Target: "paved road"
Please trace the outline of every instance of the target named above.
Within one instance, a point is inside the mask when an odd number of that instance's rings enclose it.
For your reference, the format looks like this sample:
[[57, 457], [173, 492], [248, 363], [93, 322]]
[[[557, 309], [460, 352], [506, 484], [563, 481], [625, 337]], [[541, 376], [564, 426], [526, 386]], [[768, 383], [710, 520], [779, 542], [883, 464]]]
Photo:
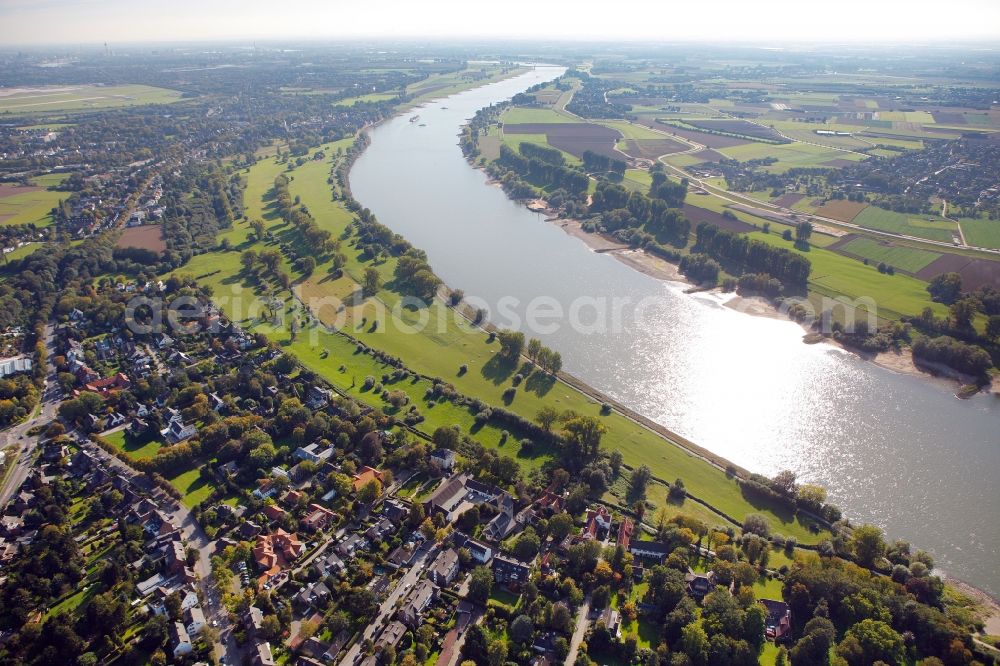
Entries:
[[589, 618], [591, 598], [589, 593], [585, 598], [578, 612], [576, 626], [570, 644], [570, 648], [566, 659], [565, 664], [570, 665], [574, 664], [577, 658], [578, 653], [589, 625]]
[[366, 627], [361, 636], [352, 646], [341, 660], [338, 666], [352, 666], [359, 657], [362, 643], [364, 639], [375, 640], [381, 630], [383, 625], [394, 613], [397, 601], [408, 593], [421, 576], [426, 567], [431, 563], [438, 550], [438, 546], [436, 544], [427, 550], [423, 550], [413, 565], [404, 575], [380, 606], [376, 618]]
[[[224, 654], [227, 664], [240, 664], [242, 660], [242, 652], [236, 643], [228, 612], [222, 603], [221, 596], [215, 587], [210, 565], [210, 554], [211, 542], [191, 513], [183, 504], [177, 502], [177, 509], [166, 512], [174, 524], [178, 526], [187, 545], [199, 550], [199, 557], [192, 568], [199, 578], [199, 586], [206, 603], [203, 610], [210, 626], [214, 626], [219, 634], [219, 641], [215, 646], [215, 655]], [[144, 481], [146, 477], [97, 446], [87, 441], [87, 436], [81, 433], [77, 435], [91, 453], [100, 458], [105, 465], [123, 475]]]
[[[6, 454], [12, 458], [10, 473], [0, 489], [0, 506], [4, 508], [26, 479], [30, 470], [38, 438], [26, 436], [27, 431], [38, 425], [47, 423], [55, 418], [58, 407], [62, 399], [61, 391], [58, 385], [56, 369], [49, 360], [47, 364], [45, 381], [40, 406], [35, 416], [0, 433], [0, 445], [6, 447]], [[50, 359], [53, 355], [55, 334], [53, 325], [49, 324], [44, 329], [44, 343]]]

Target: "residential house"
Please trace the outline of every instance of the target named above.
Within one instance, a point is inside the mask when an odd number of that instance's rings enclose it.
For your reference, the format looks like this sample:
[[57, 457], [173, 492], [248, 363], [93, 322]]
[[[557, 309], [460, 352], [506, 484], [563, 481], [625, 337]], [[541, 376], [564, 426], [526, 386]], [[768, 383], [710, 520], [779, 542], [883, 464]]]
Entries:
[[270, 645], [268, 642], [257, 642], [252, 651], [252, 662], [253, 666], [275, 666], [275, 661], [274, 661]]
[[263, 627], [263, 613], [260, 608], [253, 606], [249, 606], [244, 617], [244, 623], [251, 637], [259, 633]]
[[383, 478], [383, 474], [381, 471], [371, 467], [365, 466], [357, 473], [353, 475], [352, 481], [354, 491], [357, 492], [363, 487], [374, 480], [381, 482]]
[[170, 637], [174, 658], [178, 659], [185, 655], [190, 654], [193, 650], [193, 645], [186, 629], [180, 621], [170, 624]]
[[303, 588], [295, 598], [295, 602], [303, 608], [307, 608], [314, 605], [325, 603], [331, 598], [332, 594], [330, 590], [322, 581], [311, 583]]
[[710, 571], [704, 574], [693, 572], [689, 572], [685, 577], [688, 594], [699, 601], [714, 589], [718, 583], [714, 572]]
[[441, 587], [446, 587], [454, 581], [459, 571], [459, 560], [457, 552], [453, 549], [449, 548], [442, 551], [437, 557], [433, 563], [430, 572], [430, 579], [436, 584]]
[[383, 630], [375, 644], [376, 649], [380, 650], [390, 646], [396, 648], [408, 630], [407, 626], [398, 621], [394, 620]]
[[396, 526], [387, 518], [382, 518], [370, 527], [365, 533], [366, 538], [370, 541], [375, 542], [380, 542], [385, 540], [395, 532]]
[[184, 615], [186, 623], [186, 629], [189, 635], [199, 635], [206, 625], [205, 616], [200, 606], [194, 606], [187, 609]]
[[316, 503], [313, 503], [308, 506], [310, 512], [301, 522], [302, 528], [307, 531], [313, 532], [324, 529], [336, 518], [336, 513]]
[[107, 397], [110, 395], [130, 388], [131, 383], [127, 376], [120, 372], [112, 377], [94, 380], [85, 384], [85, 389], [89, 391], [97, 393], [103, 397]]
[[290, 563], [299, 557], [305, 548], [304, 544], [298, 540], [297, 535], [278, 528], [274, 533], [267, 535], [257, 535], [253, 553], [254, 559], [261, 573], [261, 581], [265, 582], [285, 569], [289, 567]]
[[419, 581], [406, 598], [398, 614], [398, 619], [412, 629], [416, 629], [420, 626], [422, 614], [433, 602], [438, 597], [439, 588], [433, 583], [425, 579]]
[[333, 448], [321, 449], [320, 444], [315, 442], [306, 446], [297, 448], [293, 455], [296, 459], [304, 461], [309, 461], [317, 464], [321, 464], [330, 459], [333, 453]]
[[484, 565], [488, 563], [493, 556], [493, 551], [489, 546], [471, 538], [461, 532], [456, 531], [452, 533], [452, 543], [456, 549], [465, 548], [469, 551], [472, 560], [479, 564]]
[[353, 558], [356, 551], [366, 545], [365, 541], [361, 536], [352, 533], [346, 536], [337, 546], [336, 550], [342, 557]]
[[398, 524], [409, 516], [410, 509], [408, 505], [397, 499], [393, 498], [389, 498], [382, 503], [381, 511], [383, 516], [393, 522]]
[[765, 621], [765, 636], [777, 643], [781, 642], [791, 635], [791, 614], [790, 609], [786, 602], [767, 599], [762, 599], [758, 601], [765, 607], [767, 614]]
[[503, 584], [514, 585], [522, 584], [528, 581], [530, 577], [530, 566], [515, 559], [502, 555], [497, 555], [492, 560], [491, 567], [495, 582]]
[[430, 462], [438, 467], [444, 473], [451, 473], [456, 461], [456, 453], [448, 449], [437, 449], [430, 454]]
[[628, 551], [630, 546], [632, 535], [634, 531], [634, 523], [630, 518], [624, 517], [621, 522], [616, 541], [617, 545], [622, 547], [626, 551]]
[[171, 418], [166, 428], [160, 431], [161, 436], [170, 444], [175, 444], [190, 438], [196, 434], [196, 428], [192, 425], [188, 425], [184, 423], [182, 417], [178, 415]]
[[313, 410], [317, 410], [321, 409], [330, 403], [333, 395], [332, 391], [315, 386], [312, 386], [308, 392], [306, 397], [305, 406]]
[[636, 557], [654, 560], [661, 563], [668, 556], [671, 551], [670, 545], [662, 542], [650, 541], [636, 541], [634, 540], [630, 542], [629, 551]]

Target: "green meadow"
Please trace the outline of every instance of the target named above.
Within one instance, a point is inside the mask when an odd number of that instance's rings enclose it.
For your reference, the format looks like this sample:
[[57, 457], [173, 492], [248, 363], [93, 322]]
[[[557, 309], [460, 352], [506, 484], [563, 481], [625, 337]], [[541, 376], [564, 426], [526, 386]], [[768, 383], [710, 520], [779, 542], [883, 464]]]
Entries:
[[[190, 274], [211, 288], [219, 306], [244, 326], [263, 333], [341, 391], [361, 401], [391, 411], [381, 397], [360, 390], [367, 375], [379, 378], [390, 370], [367, 354], [362, 354], [345, 334], [402, 359], [408, 368], [424, 376], [439, 377], [453, 384], [463, 394], [498, 406], [504, 404], [504, 392], [519, 369], [496, 361], [497, 343], [489, 344], [485, 333], [450, 315], [441, 319], [445, 325], [410, 334], [388, 317], [380, 319], [376, 312], [391, 312], [401, 301], [399, 293], [383, 287], [375, 297], [353, 303], [340, 314], [330, 307], [316, 314], [321, 320], [342, 319], [339, 333], [317, 324], [304, 328], [293, 341], [289, 329], [246, 318], [254, 307], [260, 312], [264, 296], [277, 296], [295, 312], [303, 307], [287, 293], [242, 272], [239, 257], [243, 249], [265, 250], [264, 241], [249, 241], [250, 227], [241, 221], [219, 238], [228, 238], [234, 250], [207, 253], [196, 257], [179, 272]], [[737, 483], [718, 468], [616, 412], [601, 417], [608, 429], [603, 441], [606, 450], [620, 449], [628, 466], [648, 465], [656, 476], [666, 479], [683, 478], [690, 494], [740, 521], [749, 512], [759, 511], [768, 515], [776, 531], [813, 543], [822, 537], [811, 533], [807, 526], [780, 508], [754, 504], [744, 497]], [[328, 159], [310, 162], [290, 172], [290, 194], [299, 196], [319, 225], [341, 238], [353, 218], [332, 196], [326, 180], [332, 167]], [[530, 419], [544, 406], [598, 416], [601, 410], [599, 402], [562, 383], [535, 374], [522, 382], [508, 408]], [[309, 279], [299, 275], [286, 263], [285, 267], [296, 280], [295, 292], [313, 297], [354, 291], [366, 267], [375, 266], [386, 283], [392, 280], [395, 258], [375, 264], [365, 259], [346, 237], [340, 250], [346, 254], [345, 276], [337, 280], [327, 279], [327, 264], [320, 264]], [[294, 245], [294, 231], [275, 215], [268, 201], [274, 177], [287, 168], [273, 159], [259, 161], [246, 175], [246, 202], [249, 219], [262, 219], [274, 236]], [[404, 391], [426, 420], [418, 426], [426, 433], [441, 425], [457, 424], [467, 433], [475, 430], [473, 414], [448, 402], [429, 402], [425, 396], [430, 380], [412, 378], [384, 388]], [[522, 453], [512, 439], [501, 445], [502, 433], [490, 425], [475, 432], [478, 441], [514, 456], [530, 467], [543, 463], [548, 452]], [[411, 322], [422, 313], [402, 310], [398, 321]], [[431, 308], [453, 315], [439, 300]], [[231, 298], [236, 284], [243, 291], [239, 299]], [[328, 157], [335, 151], [335, 146], [323, 146]], [[370, 330], [373, 317], [380, 321], [376, 330]]]

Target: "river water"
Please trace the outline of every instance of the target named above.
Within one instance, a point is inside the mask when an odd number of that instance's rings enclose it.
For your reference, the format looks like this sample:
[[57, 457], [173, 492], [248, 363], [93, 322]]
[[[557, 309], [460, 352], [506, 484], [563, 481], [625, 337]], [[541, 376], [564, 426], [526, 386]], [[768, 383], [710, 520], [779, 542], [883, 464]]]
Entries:
[[[995, 483], [1000, 470], [1000, 400], [987, 395], [960, 401], [944, 383], [893, 373], [830, 346], [802, 344], [802, 329], [794, 323], [736, 313], [716, 294], [684, 295], [684, 285], [659, 280], [632, 269], [609, 255], [599, 253], [512, 200], [466, 162], [456, 142], [461, 127], [477, 110], [560, 75], [562, 68], [540, 67], [519, 76], [439, 100], [385, 123], [371, 132], [371, 143], [349, 174], [353, 195], [383, 223], [426, 251], [436, 273], [449, 285], [484, 300], [497, 324], [515, 324], [561, 352], [566, 370], [637, 411], [743, 467], [769, 475], [786, 468], [798, 472], [800, 479], [819, 483], [854, 522], [872, 522], [884, 528], [890, 538], [904, 538], [934, 554], [939, 569], [1000, 596], [1000, 494]], [[567, 314], [576, 303], [577, 327], [564, 319], [539, 319], [548, 328], [525, 327], [525, 315], [543, 299], [542, 314], [558, 304]], [[623, 325], [596, 315], [595, 303], [623, 312]]]

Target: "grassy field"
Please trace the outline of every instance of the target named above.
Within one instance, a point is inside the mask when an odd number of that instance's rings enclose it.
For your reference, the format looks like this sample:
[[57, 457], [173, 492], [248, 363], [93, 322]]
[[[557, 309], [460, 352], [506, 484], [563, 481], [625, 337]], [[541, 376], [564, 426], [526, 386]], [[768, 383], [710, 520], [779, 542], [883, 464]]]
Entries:
[[0, 114], [22, 114], [81, 111], [150, 104], [164, 104], [179, 101], [182, 95], [178, 91], [142, 85], [121, 85], [115, 86], [83, 85], [81, 86], [54, 86], [26, 89], [0, 98]]
[[931, 302], [926, 291], [926, 283], [913, 277], [898, 273], [892, 276], [880, 273], [874, 265], [866, 266], [861, 262], [825, 249], [814, 247], [806, 251], [796, 248], [792, 242], [783, 240], [778, 234], [771, 233], [753, 232], [752, 237], [779, 247], [783, 247], [804, 255], [812, 262], [812, 268], [809, 283], [810, 290], [826, 296], [844, 295], [850, 299], [871, 298], [877, 304], [879, 318], [898, 320], [903, 315], [917, 316], [926, 307], [931, 307], [938, 316], [946, 316], [947, 310], [944, 306]]
[[[514, 151], [519, 152], [519, 147], [522, 142], [535, 144], [559, 150], [547, 142], [547, 135], [543, 134], [518, 134], [502, 133], [501, 142], [509, 147]], [[565, 151], [560, 150], [567, 163], [573, 165], [581, 164], [581, 160], [577, 157]], [[497, 154], [499, 157], [499, 147]]]
[[994, 248], [1000, 248], [1000, 221], [996, 220], [963, 218], [959, 222], [962, 230], [967, 242], [971, 245], [979, 247]]
[[26, 257], [42, 247], [44, 243], [36, 242], [29, 242], [17, 248], [11, 252], [4, 255], [4, 259], [8, 261], [12, 261]]
[[667, 138], [664, 134], [652, 130], [643, 126], [624, 121], [601, 121], [597, 123], [621, 132], [624, 139], [646, 140], [644, 139], [655, 140]]
[[857, 238], [844, 245], [841, 249], [846, 252], [866, 259], [876, 264], [882, 262], [910, 273], [916, 273], [931, 263], [941, 255], [939, 254], [920, 249], [897, 246], [887, 243], [883, 243], [867, 238]]
[[155, 440], [142, 443], [138, 443], [127, 436], [125, 430], [121, 430], [108, 434], [104, 438], [135, 459], [146, 459], [154, 457], [159, 451], [163, 447], [163, 443]]
[[54, 222], [50, 211], [58, 205], [59, 201], [68, 197], [70, 193], [45, 189], [60, 182], [67, 176], [61, 175], [48, 175], [33, 179], [31, 188], [20, 188], [9, 186], [0, 189], [0, 226], [12, 225], [33, 224], [40, 228], [49, 226]]
[[394, 93], [371, 93], [369, 94], [361, 95], [340, 100], [334, 103], [335, 106], [351, 106], [357, 103], [365, 103], [385, 101], [398, 97], [398, 94]]
[[909, 215], [895, 212], [873, 206], [869, 206], [853, 219], [853, 223], [867, 228], [951, 243], [953, 234], [957, 232], [957, 227], [955, 223], [940, 219], [930, 219], [926, 216]]
[[434, 99], [438, 99], [467, 89], [471, 87], [482, 85], [527, 71], [523, 69], [514, 69], [505, 73], [500, 65], [493, 63], [475, 63], [467, 69], [457, 72], [434, 74], [423, 81], [418, 82], [407, 87], [407, 94], [414, 96], [410, 104], [420, 104]]
[[[381, 307], [390, 311], [401, 302], [398, 293], [383, 288], [376, 297], [344, 309], [341, 329], [374, 347], [402, 358], [409, 368], [427, 376], [440, 377], [454, 384], [459, 391], [499, 406], [517, 368], [496, 363], [497, 343], [488, 344], [485, 334], [447, 316], [445, 327], [409, 335], [389, 318], [381, 319], [376, 331], [358, 325], [360, 316]], [[279, 295], [271, 286], [255, 284], [240, 272], [239, 251], [206, 253], [195, 258], [180, 271], [199, 277], [199, 281], [211, 287], [218, 303], [231, 316], [253, 330], [259, 330], [337, 388], [363, 402], [388, 408], [381, 398], [361, 391], [364, 376], [380, 377], [388, 369], [368, 355], [357, 353], [354, 343], [317, 325], [302, 331], [293, 342], [286, 327], [274, 328], [246, 318], [254, 301], [267, 294], [278, 295], [293, 309], [299, 307], [286, 292]], [[604, 439], [604, 448], [621, 450], [627, 465], [647, 464], [661, 479], [683, 478], [690, 493], [740, 521], [748, 512], [761, 511], [768, 515], [776, 531], [799, 538], [802, 542], [814, 542], [823, 537], [811, 534], [807, 526], [781, 510], [753, 504], [744, 498], [737, 484], [723, 472], [617, 413], [602, 417], [608, 431]], [[352, 218], [331, 196], [326, 179], [332, 166], [326, 161], [308, 163], [292, 171], [291, 195], [298, 195], [320, 225], [340, 237]], [[598, 402], [564, 385], [527, 378], [509, 407], [530, 419], [543, 405], [597, 416], [601, 410]], [[292, 232], [274, 215], [266, 200], [274, 178], [286, 168], [271, 158], [260, 162], [247, 172], [246, 206], [249, 219], [263, 219], [275, 235], [294, 246]], [[419, 378], [387, 387], [404, 391], [426, 420], [420, 427], [428, 433], [440, 425], [458, 424], [465, 433], [474, 431], [473, 414], [448, 402], [429, 403], [423, 396], [431, 383]], [[523, 454], [511, 440], [501, 446], [501, 433], [491, 425], [474, 432], [478, 441], [518, 458], [527, 467], [539, 466], [546, 458], [546, 451]], [[314, 295], [355, 290], [356, 284], [325, 279], [327, 264], [320, 264], [309, 280], [301, 281], [295, 289]], [[345, 241], [341, 249], [347, 256], [346, 279], [358, 283], [365, 268], [372, 265]], [[223, 235], [240, 251], [246, 246], [249, 227], [241, 223]], [[394, 258], [374, 265], [386, 281], [392, 280]], [[325, 308], [316, 314], [322, 321], [336, 315], [335, 308]], [[399, 317], [404, 324], [421, 314], [404, 311]], [[228, 298], [237, 283], [243, 290], [242, 299]], [[459, 375], [459, 366], [465, 364], [469, 371]], [[263, 243], [257, 242], [253, 249], [262, 250]], [[325, 145], [328, 156], [335, 151]]]

